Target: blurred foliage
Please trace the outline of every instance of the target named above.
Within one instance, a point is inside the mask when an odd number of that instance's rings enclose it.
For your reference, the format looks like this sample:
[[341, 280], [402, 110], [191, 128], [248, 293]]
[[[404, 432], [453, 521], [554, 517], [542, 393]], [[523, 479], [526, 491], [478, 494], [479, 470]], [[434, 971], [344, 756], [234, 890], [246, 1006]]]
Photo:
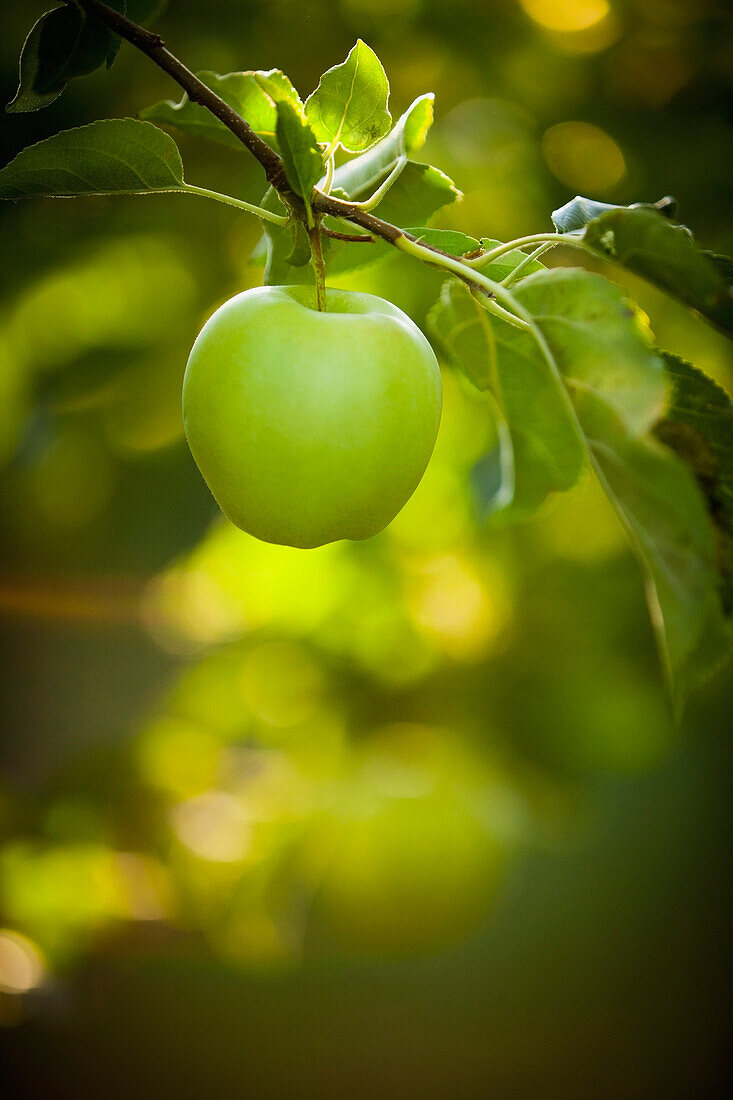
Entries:
[[[488, 443], [481, 396], [446, 369], [444, 417], [434, 458], [413, 499], [381, 537], [304, 552], [257, 543], [219, 518], [183, 441], [179, 389], [188, 350], [203, 321], [226, 297], [262, 279], [248, 258], [260, 232], [251, 218], [182, 196], [4, 203], [0, 215], [6, 258], [0, 277], [0, 485], [4, 531], [0, 582], [7, 714], [0, 787], [0, 1018], [11, 1063], [26, 1078], [14, 1095], [121, 1093], [144, 1072], [155, 1096], [232, 1091], [261, 1095], [713, 1095], [722, 1076], [722, 997], [725, 727], [731, 679], [721, 676], [697, 696], [681, 730], [670, 723], [635, 566], [610, 508], [590, 479], [515, 529], [486, 531], [472, 496], [469, 472]], [[731, 252], [730, 25], [721, 6], [701, 0], [341, 0], [300, 5], [291, 0], [214, 0], [204, 9], [173, 0], [158, 26], [192, 69], [282, 68], [306, 92], [360, 35], [376, 49], [390, 75], [395, 118], [422, 91], [436, 91], [436, 121], [426, 152], [466, 193], [436, 220], [442, 228], [501, 239], [550, 228], [549, 212], [579, 191], [619, 204], [673, 194], [704, 247]], [[136, 112], [177, 92], [149, 62], [124, 45], [113, 68], [75, 82], [45, 112], [4, 118], [1, 159], [63, 127]], [[701, 366], [730, 391], [733, 355], [724, 338], [633, 277], [614, 275], [644, 307], [660, 345]], [[339, 284], [389, 297], [421, 323], [440, 289], [440, 275], [398, 257], [339, 276]], [[263, 189], [258, 165], [238, 154], [188, 137], [181, 142], [190, 182], [258, 200]], [[26, 0], [3, 12], [0, 61], [5, 101], [15, 93], [19, 45], [41, 9]], [[181, 1040], [175, 1066], [160, 1055], [173, 1031]]]

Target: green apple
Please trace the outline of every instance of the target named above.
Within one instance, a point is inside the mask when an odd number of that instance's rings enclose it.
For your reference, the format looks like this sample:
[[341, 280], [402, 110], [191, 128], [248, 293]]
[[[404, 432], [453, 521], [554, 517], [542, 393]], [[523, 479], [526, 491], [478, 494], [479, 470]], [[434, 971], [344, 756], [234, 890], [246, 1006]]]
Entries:
[[204, 326], [190, 353], [183, 385], [183, 412], [186, 435], [196, 463], [223, 512], [239, 527], [264, 541], [309, 549], [338, 539], [363, 539], [378, 533], [392, 520], [417, 487], [432, 452], [440, 420], [441, 386], [438, 362], [425, 336], [399, 308], [373, 295], [328, 289], [326, 312], [316, 310], [313, 288], [305, 286], [259, 287], [237, 295], [218, 309]]

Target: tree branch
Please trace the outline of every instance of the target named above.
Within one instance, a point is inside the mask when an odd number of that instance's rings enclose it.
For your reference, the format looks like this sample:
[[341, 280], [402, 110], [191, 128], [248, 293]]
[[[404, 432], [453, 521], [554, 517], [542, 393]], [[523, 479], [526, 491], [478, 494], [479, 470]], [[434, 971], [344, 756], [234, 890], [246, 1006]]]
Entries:
[[245, 120], [214, 92], [201, 81], [167, 49], [161, 36], [138, 25], [111, 8], [101, 0], [76, 0], [79, 6], [105, 23], [114, 31], [144, 53], [169, 75], [187, 94], [190, 100], [206, 108], [222, 122], [246, 147], [263, 166], [268, 182], [289, 200], [291, 193], [280, 157], [249, 125]]
[[[84, 10], [100, 19], [114, 31], [144, 53], [171, 77], [187, 94], [190, 100], [206, 108], [226, 126], [245, 146], [264, 168], [267, 180], [299, 218], [306, 224], [305, 203], [292, 190], [287, 180], [281, 158], [250, 126], [240, 115], [201, 81], [167, 49], [161, 36], [136, 24], [111, 8], [101, 0], [75, 0]], [[432, 246], [420, 242], [412, 235], [364, 210], [360, 203], [336, 198], [314, 188], [310, 206], [317, 216], [329, 215], [356, 225], [372, 237], [377, 237], [422, 261], [447, 269], [472, 286], [479, 286], [487, 296], [501, 299], [509, 297], [504, 289], [452, 255]]]

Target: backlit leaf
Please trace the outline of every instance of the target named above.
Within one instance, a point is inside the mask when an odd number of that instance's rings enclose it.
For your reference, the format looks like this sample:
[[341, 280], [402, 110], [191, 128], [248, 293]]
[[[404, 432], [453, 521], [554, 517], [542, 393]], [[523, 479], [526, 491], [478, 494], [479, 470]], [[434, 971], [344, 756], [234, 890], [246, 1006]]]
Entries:
[[401, 156], [412, 157], [422, 147], [433, 120], [433, 93], [428, 93], [416, 99], [386, 136], [369, 150], [339, 166], [335, 171], [333, 179], [333, 188], [342, 190], [347, 196], [356, 199], [366, 198], [395, 166]]
[[277, 119], [276, 134], [287, 178], [294, 191], [307, 200], [321, 175], [323, 164], [323, 156], [312, 130], [296, 109], [288, 100], [284, 99], [277, 103]]
[[450, 178], [437, 168], [426, 164], [410, 161], [375, 211], [380, 218], [388, 222], [401, 226], [426, 224], [435, 213], [445, 206], [460, 200], [463, 196]]
[[[299, 103], [297, 93], [287, 77], [277, 69], [264, 72], [246, 71], [222, 75], [208, 71], [200, 72], [197, 77], [249, 123], [253, 130], [274, 146], [277, 121], [276, 100], [268, 93], [267, 88], [280, 90]], [[244, 145], [220, 120], [205, 108], [192, 102], [185, 93], [180, 101], [164, 100], [142, 111], [140, 117], [148, 121], [174, 127], [184, 132], [209, 139], [244, 151]]]
[[[664, 411], [669, 384], [663, 362], [654, 352], [619, 290], [598, 276], [576, 270], [560, 269], [531, 277], [517, 287], [516, 298], [530, 311], [546, 338], [566, 384], [587, 442], [591, 459], [610, 500], [625, 527], [644, 572], [648, 605], [665, 673], [678, 710], [687, 693], [717, 666], [725, 649], [727, 635], [721, 600], [723, 583], [716, 531], [692, 467], [648, 434]], [[714, 396], [689, 372], [679, 372], [670, 415], [686, 422], [693, 418], [695, 401], [704, 408], [711, 434], [710, 403], [721, 413], [720, 394]], [[725, 448], [729, 413], [715, 427], [716, 446]]]
[[362, 40], [358, 40], [344, 63], [330, 69], [321, 77], [318, 87], [307, 100], [305, 108], [308, 120], [318, 140], [329, 145], [339, 145], [349, 152], [360, 152], [372, 146], [387, 133], [391, 124], [391, 117], [387, 109], [389, 86], [385, 72], [375, 53]]
[[17, 199], [35, 196], [60, 197], [96, 194], [133, 193], [185, 190], [182, 161], [176, 145], [168, 135], [151, 124], [131, 119], [101, 120], [78, 128], [64, 131], [22, 150], [10, 163], [0, 170], [0, 199]]

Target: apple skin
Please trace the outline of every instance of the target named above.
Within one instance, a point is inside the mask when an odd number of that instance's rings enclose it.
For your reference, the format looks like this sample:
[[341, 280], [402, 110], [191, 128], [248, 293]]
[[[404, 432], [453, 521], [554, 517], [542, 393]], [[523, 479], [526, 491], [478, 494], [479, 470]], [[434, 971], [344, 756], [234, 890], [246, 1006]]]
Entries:
[[223, 304], [204, 325], [190, 353], [183, 384], [183, 413], [186, 436], [196, 463], [223, 512], [238, 527], [264, 541], [309, 549], [339, 539], [363, 540], [379, 532], [392, 520], [417, 487], [433, 450], [441, 414], [441, 384], [438, 364], [431, 346], [415, 324], [396, 306], [370, 294], [328, 289], [326, 312], [316, 310], [313, 287], [273, 286], [247, 290]]

